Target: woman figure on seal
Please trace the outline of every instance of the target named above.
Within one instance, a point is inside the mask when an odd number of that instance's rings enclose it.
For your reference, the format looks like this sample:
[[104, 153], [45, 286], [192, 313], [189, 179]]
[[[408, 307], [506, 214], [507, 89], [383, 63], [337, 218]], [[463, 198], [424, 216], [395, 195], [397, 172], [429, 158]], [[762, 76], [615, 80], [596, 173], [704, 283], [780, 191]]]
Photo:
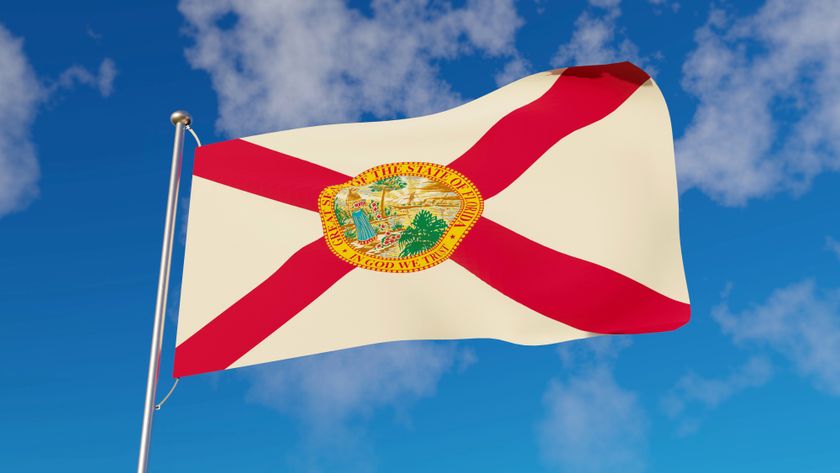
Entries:
[[376, 231], [372, 226], [368, 217], [364, 210], [365, 202], [359, 194], [356, 188], [350, 188], [346, 202], [348, 211], [351, 215], [356, 231], [357, 240], [362, 244], [372, 239], [376, 236]]

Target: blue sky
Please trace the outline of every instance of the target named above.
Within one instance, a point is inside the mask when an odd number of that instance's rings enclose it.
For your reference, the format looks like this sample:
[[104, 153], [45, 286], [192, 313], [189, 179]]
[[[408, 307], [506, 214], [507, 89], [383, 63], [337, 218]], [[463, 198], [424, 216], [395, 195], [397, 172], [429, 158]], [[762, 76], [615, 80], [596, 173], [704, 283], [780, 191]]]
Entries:
[[[493, 341], [425, 342], [389, 344], [185, 379], [156, 420], [151, 471], [546, 471], [582, 472], [837, 471], [840, 416], [840, 174], [840, 10], [832, 0], [718, 2], [597, 0], [557, 2], [378, 2], [374, 5], [339, 2], [218, 2], [7, 2], [0, 5], [0, 345], [5, 361], [0, 389], [0, 465], [3, 471], [126, 471], [136, 460], [172, 134], [168, 113], [177, 108], [189, 109], [204, 142], [316, 123], [394, 118], [435, 111], [481, 95], [514, 78], [552, 67], [630, 59], [650, 70], [666, 96], [672, 114], [681, 191], [681, 232], [693, 314], [692, 323], [675, 332], [526, 348]], [[175, 271], [161, 372], [171, 372], [180, 271]], [[193, 145], [188, 142], [184, 175], [189, 175]], [[180, 268], [183, 236], [176, 245], [175, 268]], [[338, 47], [349, 40], [361, 45], [350, 52]], [[182, 211], [190, 192], [185, 178]]]

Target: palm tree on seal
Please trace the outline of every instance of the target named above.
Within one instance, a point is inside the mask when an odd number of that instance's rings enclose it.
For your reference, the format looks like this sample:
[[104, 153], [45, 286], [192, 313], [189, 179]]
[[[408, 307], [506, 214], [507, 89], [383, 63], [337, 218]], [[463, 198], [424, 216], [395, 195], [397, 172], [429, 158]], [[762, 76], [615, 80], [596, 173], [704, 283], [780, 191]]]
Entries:
[[406, 182], [399, 176], [389, 176], [391, 177], [384, 178], [374, 182], [368, 187], [372, 191], [381, 191], [381, 197], [379, 211], [384, 218], [385, 216], [385, 197], [387, 192], [402, 189], [406, 187]]

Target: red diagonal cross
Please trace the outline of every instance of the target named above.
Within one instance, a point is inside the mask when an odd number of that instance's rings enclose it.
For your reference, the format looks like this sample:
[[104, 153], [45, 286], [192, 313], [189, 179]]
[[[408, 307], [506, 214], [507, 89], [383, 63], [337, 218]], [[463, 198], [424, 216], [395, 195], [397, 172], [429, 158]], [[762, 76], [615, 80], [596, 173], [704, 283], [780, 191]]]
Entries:
[[[689, 305], [673, 300], [611, 269], [549, 249], [482, 216], [450, 258], [507, 296], [544, 315], [584, 331], [599, 333], [637, 333], [675, 329], [689, 320]], [[650, 77], [629, 62], [608, 65], [573, 67], [565, 70], [543, 96], [503, 117], [466, 152], [448, 166], [468, 176], [487, 200], [505, 189], [560, 139], [611, 114]], [[355, 267], [332, 254], [322, 237], [300, 249], [279, 267], [275, 273], [175, 348], [175, 377], [225, 369], [283, 325]], [[317, 212], [317, 198], [323, 188], [347, 182], [352, 177], [239, 139], [198, 148], [193, 175], [254, 194]]]

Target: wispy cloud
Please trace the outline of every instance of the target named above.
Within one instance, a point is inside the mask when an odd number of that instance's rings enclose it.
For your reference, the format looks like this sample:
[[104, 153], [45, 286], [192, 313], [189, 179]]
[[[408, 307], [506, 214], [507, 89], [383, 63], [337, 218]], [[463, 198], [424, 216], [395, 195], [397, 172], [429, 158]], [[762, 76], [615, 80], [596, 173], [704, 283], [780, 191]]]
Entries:
[[747, 389], [761, 386], [765, 384], [773, 377], [773, 366], [767, 358], [757, 356], [751, 358], [724, 377], [718, 378], [701, 376], [693, 372], [689, 372], [679, 379], [675, 385], [661, 400], [662, 407], [667, 416], [677, 422], [677, 434], [686, 435], [694, 432], [699, 426], [705, 414], [732, 397]]
[[191, 66], [208, 72], [219, 100], [219, 128], [228, 134], [237, 135], [305, 125], [356, 120], [366, 114], [384, 118], [402, 115], [416, 115], [439, 111], [459, 103], [463, 100], [438, 73], [436, 62], [475, 53], [498, 57], [515, 57], [514, 36], [521, 21], [511, 0], [469, 1], [459, 8], [444, 2], [422, 0], [373, 2], [370, 15], [359, 11], [338, 0], [279, 2], [259, 2], [182, 0], [179, 8], [187, 20], [195, 45], [186, 52]]
[[39, 104], [43, 98], [44, 93], [30, 64], [24, 53], [22, 40], [14, 36], [0, 24], [0, 122], [2, 126], [0, 130], [0, 217], [24, 207], [38, 194], [37, 182], [40, 174], [34, 147], [30, 136], [32, 124]]
[[87, 25], [85, 31], [86, 35], [90, 38], [96, 41], [102, 40], [103, 36], [103, 35], [94, 30], [90, 25]]
[[722, 292], [723, 302], [713, 309], [712, 316], [736, 345], [749, 349], [753, 354], [745, 363], [723, 376], [705, 376], [689, 371], [678, 380], [670, 391], [661, 398], [661, 406], [666, 415], [676, 422], [677, 435], [687, 435], [697, 430], [708, 413], [729, 399], [748, 389], [762, 386], [768, 383], [783, 359], [791, 364], [798, 374], [810, 380], [816, 388], [834, 396], [840, 396], [840, 366], [836, 362], [840, 357], [840, 289], [824, 291], [818, 289], [814, 281], [807, 280], [774, 290], [765, 301], [740, 311], [733, 311], [729, 306], [728, 299], [734, 288], [730, 285]]
[[829, 236], [830, 237], [826, 237], [826, 245], [827, 249], [833, 253], [840, 259], [840, 241], [837, 240]]
[[619, 385], [613, 373], [613, 364], [619, 352], [631, 342], [626, 337], [605, 337], [597, 339], [584, 340], [568, 343], [559, 350], [568, 375], [565, 379], [552, 379], [543, 398], [545, 414], [538, 424], [538, 439], [541, 452], [547, 464], [560, 470], [586, 473], [609, 472], [636, 472], [645, 470], [647, 451], [648, 417], [639, 400], [637, 394]]
[[79, 85], [88, 86], [97, 90], [103, 97], [107, 97], [111, 95], [113, 91], [113, 84], [117, 74], [117, 70], [114, 61], [109, 58], [105, 58], [100, 64], [97, 71], [94, 72], [80, 65], [74, 65], [64, 70], [53, 85], [54, 89], [73, 89]]
[[620, 0], [589, 0], [589, 7], [577, 18], [570, 40], [560, 46], [551, 61], [556, 67], [584, 64], [597, 64], [628, 60], [643, 66], [645, 62], [639, 53], [638, 47], [628, 38], [624, 36], [621, 30], [617, 25], [617, 21], [621, 15]]
[[632, 345], [632, 336], [602, 336], [569, 343], [560, 344], [557, 349], [563, 367], [570, 370], [580, 370], [603, 365], [612, 366], [622, 351]]
[[23, 50], [23, 39], [14, 36], [0, 23], [0, 124], [0, 217], [24, 208], [38, 196], [39, 163], [31, 137], [31, 129], [40, 105], [60, 88], [72, 88], [78, 84], [88, 85], [98, 89], [103, 96], [110, 95], [113, 90], [113, 80], [117, 73], [113, 60], [105, 59], [100, 66], [99, 71], [95, 74], [79, 66], [73, 66], [64, 71], [51, 85], [47, 85], [37, 76]]
[[529, 74], [532, 72], [530, 63], [520, 55], [516, 55], [507, 62], [502, 70], [496, 74], [495, 79], [498, 86], [504, 86]]
[[713, 316], [720, 324], [724, 332], [732, 338], [736, 344], [769, 349], [791, 362], [797, 371], [812, 382], [819, 389], [835, 396], [840, 396], [840, 344], [840, 289], [824, 291], [818, 289], [813, 280], [806, 280], [774, 291], [765, 302], [739, 312], [733, 312], [725, 302], [714, 309]]
[[365, 437], [367, 420], [381, 409], [390, 410], [401, 423], [409, 420], [408, 409], [417, 401], [434, 395], [441, 379], [446, 373], [464, 370], [477, 359], [472, 351], [447, 342], [398, 342], [369, 346], [242, 369], [243, 374], [251, 381], [248, 398], [299, 420], [305, 434], [301, 449], [290, 462], [304, 469], [344, 463], [343, 470], [357, 471], [364, 465], [374, 460], [375, 455]]
[[253, 400], [306, 421], [306, 425], [317, 430], [323, 428], [330, 432], [337, 426], [363, 418], [377, 408], [385, 406], [404, 406], [435, 393], [438, 382], [444, 373], [471, 360], [473, 355], [451, 343], [421, 342], [397, 342], [346, 350], [270, 364], [248, 369], [247, 375], [253, 382], [248, 395]]
[[654, 12], [657, 14], [661, 14], [664, 7], [675, 13], [681, 9], [681, 5], [678, 1], [658, 0], [648, 0], [648, 3], [655, 7]]
[[713, 10], [706, 24], [695, 33], [697, 48], [689, 54], [684, 66], [683, 87], [700, 101], [693, 119], [677, 144], [678, 171], [682, 190], [697, 188], [725, 205], [741, 205], [752, 199], [783, 191], [801, 192], [808, 188], [814, 176], [824, 171], [840, 169], [840, 70], [840, 10], [834, 0], [806, 0], [800, 1], [768, 0], [753, 16], [734, 18], [723, 10]]

